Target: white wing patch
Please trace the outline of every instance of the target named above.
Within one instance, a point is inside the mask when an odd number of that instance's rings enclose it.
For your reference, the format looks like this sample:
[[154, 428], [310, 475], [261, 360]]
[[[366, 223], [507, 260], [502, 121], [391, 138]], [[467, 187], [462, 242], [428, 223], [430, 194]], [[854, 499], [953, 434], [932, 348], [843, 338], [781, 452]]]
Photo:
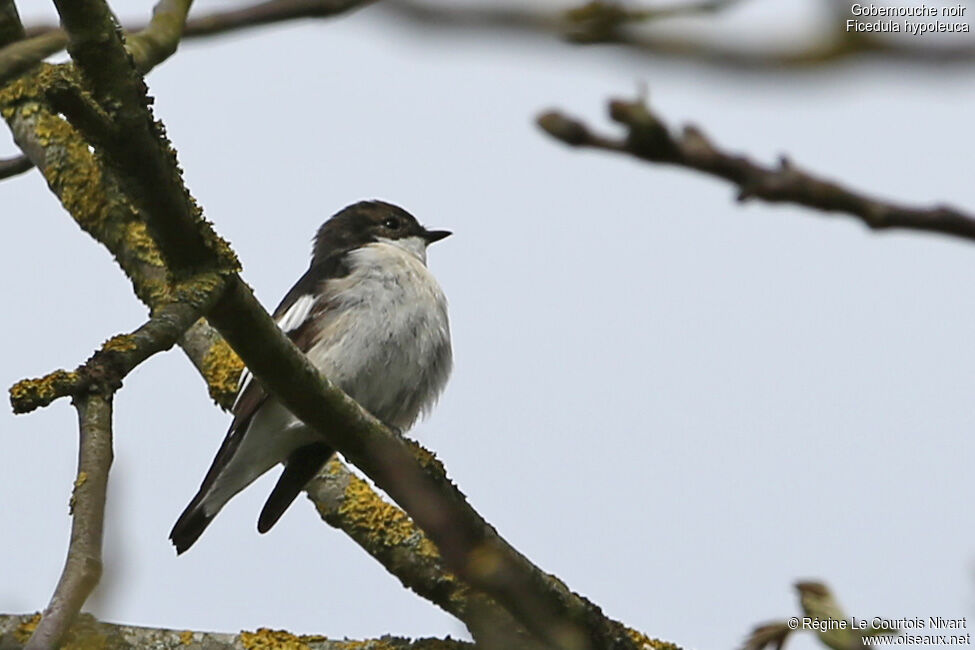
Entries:
[[238, 388], [236, 398], [231, 410], [235, 412], [247, 387], [252, 379], [252, 375], [249, 370], [245, 367], [242, 372], [238, 384]]
[[[282, 316], [277, 319], [278, 326], [286, 333], [296, 329], [302, 325], [310, 314], [315, 302], [315, 297], [310, 294], [305, 294], [297, 299]], [[244, 368], [239, 379], [237, 395], [233, 407], [234, 411], [253, 377], [248, 369]]]
[[305, 294], [298, 298], [277, 321], [278, 326], [286, 333], [296, 329], [302, 325], [309, 315], [315, 303], [315, 297], [310, 294]]

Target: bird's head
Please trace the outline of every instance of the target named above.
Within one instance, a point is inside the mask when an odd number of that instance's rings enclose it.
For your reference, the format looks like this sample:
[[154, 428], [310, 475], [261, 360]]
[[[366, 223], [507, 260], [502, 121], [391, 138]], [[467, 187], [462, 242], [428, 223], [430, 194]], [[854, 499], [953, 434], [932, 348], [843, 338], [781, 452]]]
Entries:
[[341, 210], [322, 225], [316, 236], [314, 258], [320, 260], [335, 252], [351, 250], [372, 243], [383, 242], [393, 244], [425, 260], [425, 250], [428, 245], [449, 236], [452, 232], [444, 230], [427, 230], [407, 211], [395, 205], [382, 201], [374, 200], [358, 202]]

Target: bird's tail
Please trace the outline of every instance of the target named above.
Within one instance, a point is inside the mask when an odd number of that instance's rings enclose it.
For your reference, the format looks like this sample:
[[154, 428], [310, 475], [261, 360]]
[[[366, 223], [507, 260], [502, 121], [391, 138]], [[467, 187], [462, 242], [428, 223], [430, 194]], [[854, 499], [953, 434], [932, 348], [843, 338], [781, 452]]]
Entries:
[[334, 452], [326, 443], [314, 443], [297, 448], [285, 462], [285, 468], [261, 512], [258, 522], [258, 531], [263, 534], [274, 525], [311, 479], [315, 477]]
[[177, 554], [181, 554], [191, 547], [201, 535], [211, 522], [217, 513], [207, 514], [203, 506], [204, 491], [201, 489], [180, 516], [174, 526], [169, 537], [176, 549]]

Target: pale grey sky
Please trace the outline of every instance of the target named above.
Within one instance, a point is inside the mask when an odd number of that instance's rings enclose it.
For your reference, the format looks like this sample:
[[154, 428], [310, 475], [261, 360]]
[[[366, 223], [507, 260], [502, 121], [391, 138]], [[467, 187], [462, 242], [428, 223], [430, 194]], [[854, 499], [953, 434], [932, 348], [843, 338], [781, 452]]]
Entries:
[[[924, 204], [943, 201], [974, 210], [971, 116], [975, 71], [860, 63], [788, 77], [741, 74], [624, 56], [612, 48], [577, 48], [541, 37], [486, 37], [412, 30], [375, 7], [337, 21], [291, 24], [186, 46], [147, 80], [193, 192], [244, 261], [244, 277], [271, 308], [307, 265], [311, 237], [320, 222], [348, 203], [373, 196], [401, 204], [429, 226], [454, 230], [455, 236], [430, 249], [430, 264], [450, 298], [456, 369], [440, 406], [413, 434], [440, 456], [469, 500], [520, 550], [625, 623], [688, 648], [731, 649], [758, 622], [796, 612], [792, 581], [819, 577], [834, 586], [852, 615], [865, 616], [972, 616], [975, 522], [967, 501], [973, 487], [975, 351], [972, 347], [974, 247], [948, 238], [910, 233], [875, 235], [848, 219], [785, 206], [737, 205], [729, 186], [695, 174], [563, 147], [537, 131], [532, 120], [539, 110], [558, 106], [608, 129], [603, 100], [648, 85], [653, 104], [671, 123], [698, 122], [718, 143], [768, 161], [785, 152], [798, 164], [884, 197]], [[268, 535], [257, 535], [256, 518], [274, 479], [270, 475], [231, 502], [193, 549], [178, 559], [166, 538], [172, 523], [198, 487], [228, 424], [181, 353], [173, 351], [139, 367], [116, 398], [116, 457], [110, 489], [106, 577], [92, 609], [104, 619], [135, 624], [227, 631], [264, 626], [343, 637], [462, 634], [462, 626], [412, 594], [301, 500]], [[0, 266], [8, 308], [0, 340], [0, 384], [78, 364], [108, 336], [136, 328], [146, 316], [109, 256], [71, 223], [35, 172], [0, 184], [8, 235], [0, 240]], [[77, 444], [74, 410], [64, 401], [28, 416], [0, 412], [1, 612], [35, 611], [45, 605], [61, 568], [69, 526], [67, 507]], [[808, 2], [756, 0], [724, 25], [786, 39], [786, 20], [809, 24]], [[151, 1], [113, 2], [123, 16], [147, 15]], [[26, 19], [51, 15], [46, 2], [18, 2]], [[5, 135], [0, 153], [14, 152]]]

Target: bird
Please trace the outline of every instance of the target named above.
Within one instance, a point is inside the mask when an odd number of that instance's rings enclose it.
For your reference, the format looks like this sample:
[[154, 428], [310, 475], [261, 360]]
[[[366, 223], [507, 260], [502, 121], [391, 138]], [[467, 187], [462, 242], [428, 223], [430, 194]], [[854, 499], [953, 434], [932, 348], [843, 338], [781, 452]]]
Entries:
[[[445, 386], [452, 368], [452, 350], [446, 296], [426, 264], [427, 246], [453, 234], [448, 230], [427, 230], [407, 210], [383, 201], [371, 200], [348, 205], [322, 224], [315, 235], [310, 266], [285, 296], [272, 315], [278, 325], [326, 378], [386, 425], [402, 433], [429, 412]], [[240, 376], [231, 425], [200, 487], [175, 524], [169, 536], [179, 555], [189, 549], [230, 499], [280, 462], [285, 467], [259, 515], [257, 527], [260, 534], [268, 531], [335, 452], [323, 436], [306, 425], [261, 386], [260, 381], [245, 369]]]

